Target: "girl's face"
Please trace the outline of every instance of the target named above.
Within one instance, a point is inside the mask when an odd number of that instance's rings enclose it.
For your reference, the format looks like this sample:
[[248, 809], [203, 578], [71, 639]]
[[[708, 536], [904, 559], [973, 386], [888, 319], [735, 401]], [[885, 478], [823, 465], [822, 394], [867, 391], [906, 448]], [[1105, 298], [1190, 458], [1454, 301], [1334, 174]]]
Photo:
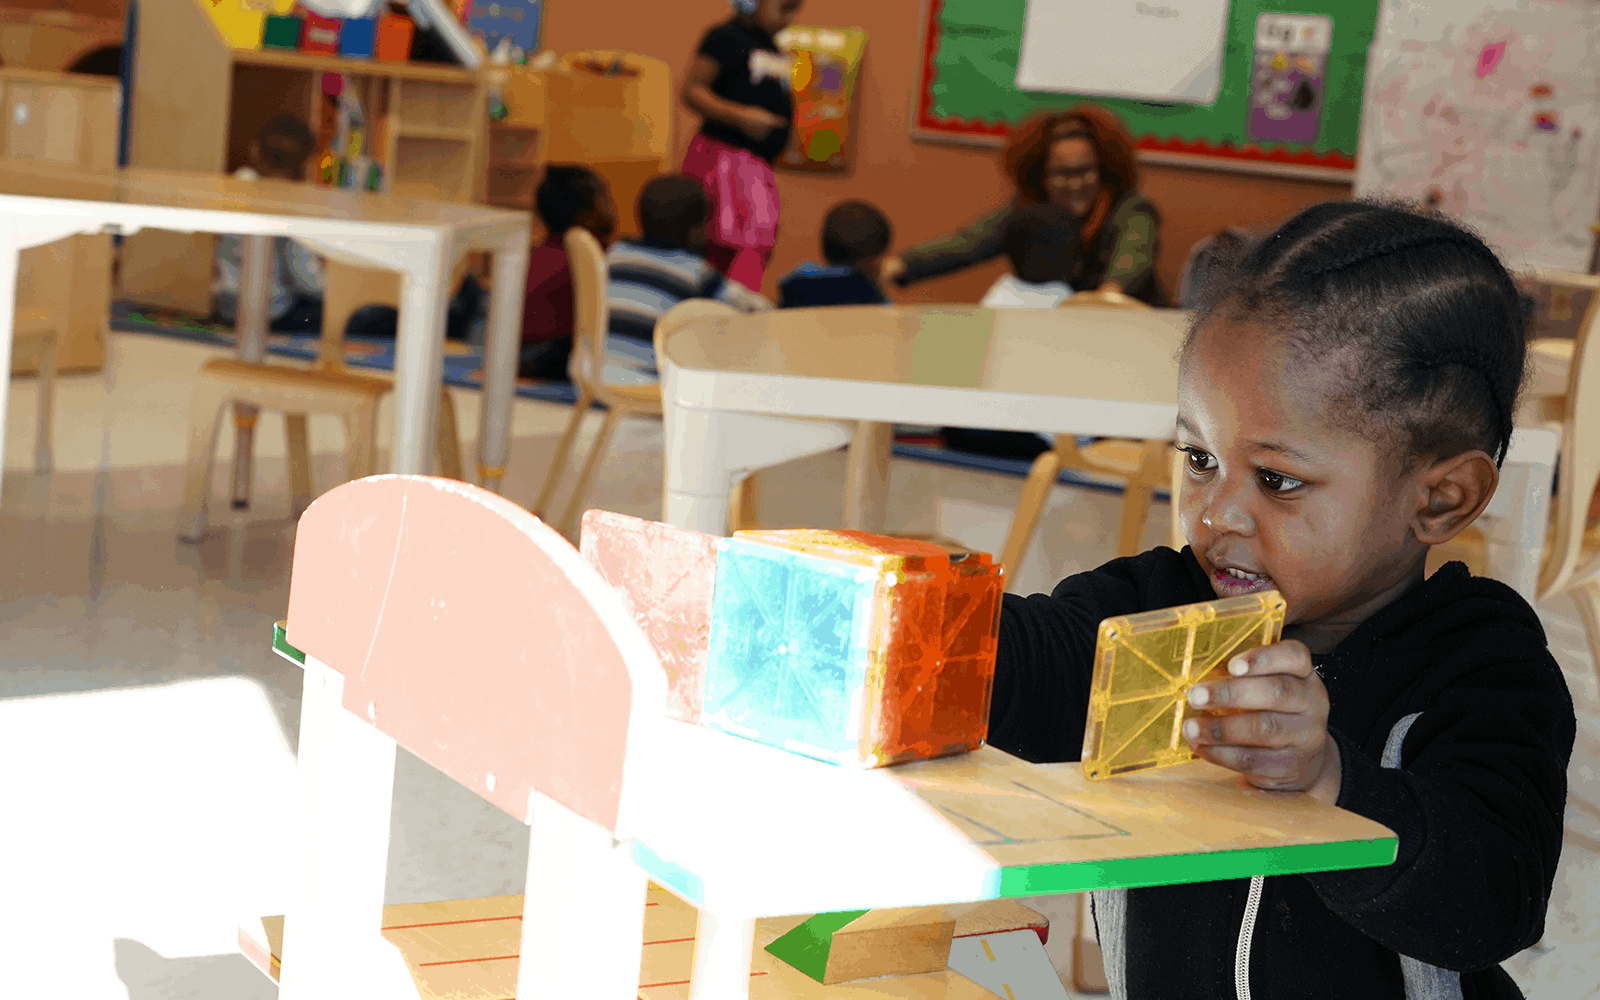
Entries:
[[769, 34], [774, 35], [790, 26], [799, 13], [803, 0], [761, 0], [754, 16], [758, 24]]
[[1050, 146], [1044, 171], [1044, 185], [1048, 199], [1080, 219], [1087, 217], [1100, 190], [1099, 166], [1094, 147], [1087, 139], [1075, 137], [1057, 141]]
[[1287, 601], [1285, 637], [1302, 639], [1315, 653], [1329, 650], [1349, 631], [1420, 578], [1427, 550], [1412, 531], [1425, 462], [1409, 470], [1399, 456], [1339, 421], [1329, 395], [1342, 384], [1339, 360], [1311, 365], [1290, 355], [1282, 336], [1259, 324], [1216, 318], [1197, 331], [1180, 364], [1177, 444], [1188, 453], [1179, 506], [1182, 530], [1220, 599], [1276, 588]]

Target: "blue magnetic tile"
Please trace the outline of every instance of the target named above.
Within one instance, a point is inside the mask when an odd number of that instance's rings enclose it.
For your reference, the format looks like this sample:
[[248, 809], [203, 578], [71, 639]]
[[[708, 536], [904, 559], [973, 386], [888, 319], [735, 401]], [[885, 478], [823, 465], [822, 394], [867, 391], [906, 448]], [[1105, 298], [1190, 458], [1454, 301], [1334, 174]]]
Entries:
[[858, 751], [877, 577], [870, 569], [840, 564], [812, 555], [733, 538], [720, 541], [708, 652], [704, 719], [709, 726], [762, 743], [836, 763], [854, 760]]

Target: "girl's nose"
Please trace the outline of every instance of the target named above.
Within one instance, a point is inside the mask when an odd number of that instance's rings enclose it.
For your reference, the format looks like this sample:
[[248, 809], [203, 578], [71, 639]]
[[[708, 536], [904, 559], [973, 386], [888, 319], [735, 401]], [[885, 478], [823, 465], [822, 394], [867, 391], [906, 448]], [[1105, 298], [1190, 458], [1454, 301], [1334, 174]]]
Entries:
[[1202, 510], [1200, 520], [1206, 528], [1217, 534], [1251, 535], [1254, 531], [1254, 521], [1247, 508], [1242, 491], [1229, 488], [1223, 483]]

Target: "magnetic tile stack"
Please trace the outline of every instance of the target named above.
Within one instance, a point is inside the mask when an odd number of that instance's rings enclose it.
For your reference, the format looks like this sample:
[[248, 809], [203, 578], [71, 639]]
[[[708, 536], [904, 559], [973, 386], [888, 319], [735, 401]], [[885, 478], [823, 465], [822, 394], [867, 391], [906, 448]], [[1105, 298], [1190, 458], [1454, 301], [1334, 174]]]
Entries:
[[819, 530], [751, 531], [724, 539], [607, 512], [591, 511], [584, 517], [581, 551], [609, 583], [620, 591], [659, 654], [669, 684], [668, 715], [843, 766], [875, 767], [976, 749], [986, 736], [1003, 571], [988, 555], [856, 532]]

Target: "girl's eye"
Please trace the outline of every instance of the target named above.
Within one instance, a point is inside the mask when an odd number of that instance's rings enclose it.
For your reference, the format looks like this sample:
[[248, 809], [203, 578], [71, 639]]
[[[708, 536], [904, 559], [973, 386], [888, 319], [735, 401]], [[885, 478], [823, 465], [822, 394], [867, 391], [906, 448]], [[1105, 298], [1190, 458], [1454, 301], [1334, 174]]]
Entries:
[[1210, 471], [1216, 468], [1217, 464], [1214, 456], [1199, 449], [1187, 446], [1181, 446], [1177, 449], [1187, 454], [1187, 459], [1190, 469], [1196, 473]]
[[1301, 481], [1293, 478], [1267, 469], [1258, 470], [1258, 476], [1264, 487], [1271, 493], [1284, 493], [1292, 491], [1305, 484]]

